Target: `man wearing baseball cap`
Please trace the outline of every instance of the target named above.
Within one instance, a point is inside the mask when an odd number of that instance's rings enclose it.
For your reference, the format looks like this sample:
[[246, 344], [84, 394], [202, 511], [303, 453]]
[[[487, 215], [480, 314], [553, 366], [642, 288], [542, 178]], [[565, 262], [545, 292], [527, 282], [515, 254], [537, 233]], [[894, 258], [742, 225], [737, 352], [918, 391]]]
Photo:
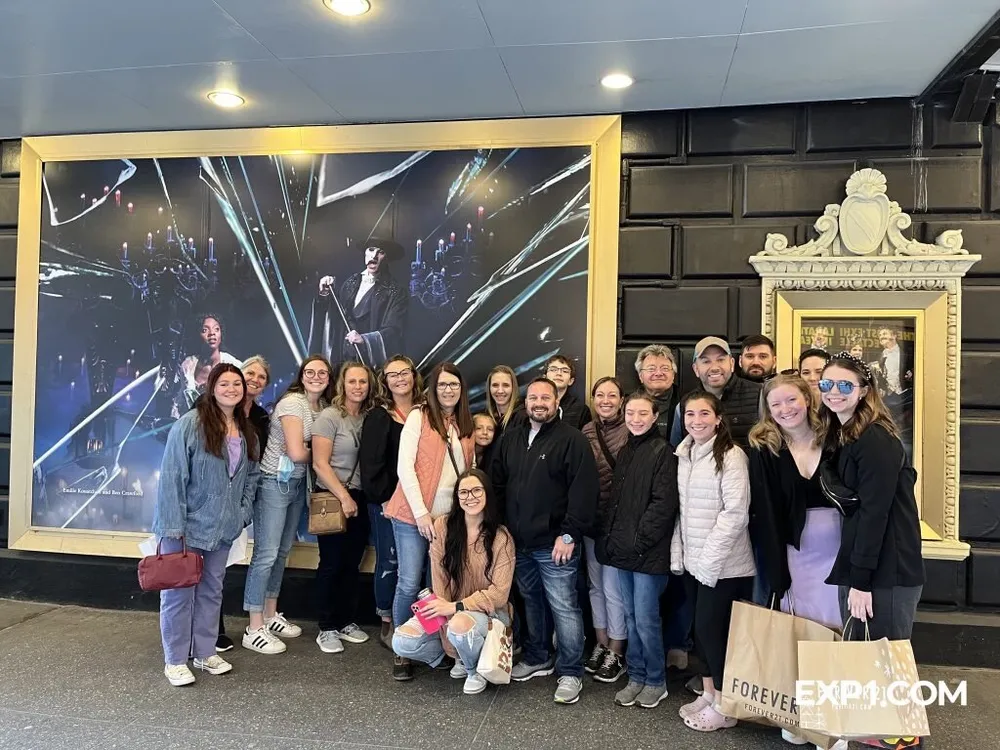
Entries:
[[[746, 451], [748, 447], [748, 434], [758, 417], [761, 385], [735, 375], [735, 362], [728, 342], [717, 336], [708, 336], [697, 342], [694, 352], [693, 371], [701, 382], [701, 387], [719, 398], [723, 406], [724, 416], [728, 421], [734, 442]], [[672, 430], [670, 442], [676, 447], [684, 438], [684, 422], [680, 415], [678, 406]]]

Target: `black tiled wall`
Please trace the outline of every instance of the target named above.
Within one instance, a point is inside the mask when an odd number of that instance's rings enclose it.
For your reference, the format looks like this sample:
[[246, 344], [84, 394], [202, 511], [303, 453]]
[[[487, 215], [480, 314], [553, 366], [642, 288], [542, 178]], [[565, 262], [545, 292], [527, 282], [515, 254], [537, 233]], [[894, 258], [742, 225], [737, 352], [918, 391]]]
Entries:
[[618, 376], [635, 385], [634, 356], [643, 345], [654, 342], [672, 345], [680, 356], [682, 390], [694, 385], [689, 363], [694, 342], [703, 335], [722, 335], [735, 342], [759, 330], [760, 284], [746, 258], [762, 249], [767, 233], [779, 232], [798, 244], [813, 236], [812, 224], [827, 204], [842, 202], [846, 180], [855, 169], [872, 166], [887, 174], [889, 196], [913, 215], [912, 234], [929, 242], [945, 229], [962, 228], [966, 247], [984, 257], [965, 281], [963, 325], [961, 536], [973, 545], [972, 558], [964, 564], [933, 563], [924, 595], [925, 603], [1000, 607], [1000, 467], [994, 447], [1000, 443], [1000, 389], [996, 384], [1000, 351], [1000, 127], [950, 123], [948, 106], [916, 108], [903, 99], [852, 103], [833, 103], [625, 115], [622, 125], [623, 187], [620, 245]]
[[8, 536], [8, 500], [9, 484], [11, 421], [11, 393], [12, 373], [17, 222], [18, 216], [18, 178], [20, 171], [20, 141], [0, 141], [0, 547], [6, 547]]

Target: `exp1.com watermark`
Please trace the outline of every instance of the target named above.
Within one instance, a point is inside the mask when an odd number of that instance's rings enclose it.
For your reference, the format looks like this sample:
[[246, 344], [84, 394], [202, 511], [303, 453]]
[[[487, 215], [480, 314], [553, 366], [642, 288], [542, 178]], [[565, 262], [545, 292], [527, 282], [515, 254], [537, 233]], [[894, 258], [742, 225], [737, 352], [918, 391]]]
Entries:
[[864, 683], [854, 680], [831, 681], [797, 680], [796, 685], [796, 701], [799, 706], [819, 706], [827, 704], [835, 708], [853, 708], [922, 705], [967, 705], [967, 684], [965, 680], [957, 681], [953, 686], [943, 681], [934, 682], [923, 680], [912, 683], [904, 681], [895, 681], [888, 684], [878, 684], [874, 681]]

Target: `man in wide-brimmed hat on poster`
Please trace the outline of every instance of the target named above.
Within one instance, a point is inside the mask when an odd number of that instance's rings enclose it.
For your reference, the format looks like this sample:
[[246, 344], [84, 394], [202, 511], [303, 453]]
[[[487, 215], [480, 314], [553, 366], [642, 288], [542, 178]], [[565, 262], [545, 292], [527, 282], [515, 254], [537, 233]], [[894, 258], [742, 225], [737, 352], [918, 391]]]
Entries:
[[364, 254], [365, 269], [347, 277], [335, 294], [336, 279], [332, 276], [324, 276], [319, 283], [319, 305], [326, 303], [321, 337], [323, 353], [335, 363], [351, 359], [359, 359], [374, 368], [381, 366], [390, 355], [405, 352], [403, 338], [409, 302], [405, 289], [394, 280], [389, 270], [389, 261], [401, 258], [403, 254], [402, 246], [392, 240], [373, 238], [366, 243]]

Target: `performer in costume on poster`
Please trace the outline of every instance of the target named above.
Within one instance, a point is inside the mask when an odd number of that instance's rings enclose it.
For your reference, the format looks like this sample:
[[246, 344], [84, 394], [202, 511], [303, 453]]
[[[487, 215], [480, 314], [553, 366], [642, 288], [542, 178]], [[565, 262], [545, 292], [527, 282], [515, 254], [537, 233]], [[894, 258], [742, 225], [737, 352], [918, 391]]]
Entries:
[[391, 355], [403, 352], [403, 335], [407, 317], [409, 300], [405, 289], [395, 281], [390, 272], [388, 262], [403, 256], [403, 248], [395, 241], [371, 238], [364, 252], [365, 267], [361, 272], [350, 275], [336, 291], [336, 278], [328, 275], [319, 280], [319, 297], [314, 305], [314, 324], [319, 310], [323, 314], [321, 346], [323, 352], [331, 361], [340, 362], [349, 359], [359, 359], [373, 368], [379, 368]]
[[208, 376], [214, 366], [220, 363], [232, 364], [238, 367], [242, 364], [240, 359], [222, 350], [223, 334], [223, 326], [220, 317], [214, 313], [206, 313], [199, 318], [199, 351], [184, 358], [180, 365], [182, 390], [175, 404], [172, 417], [178, 418], [189, 410], [204, 391]]

